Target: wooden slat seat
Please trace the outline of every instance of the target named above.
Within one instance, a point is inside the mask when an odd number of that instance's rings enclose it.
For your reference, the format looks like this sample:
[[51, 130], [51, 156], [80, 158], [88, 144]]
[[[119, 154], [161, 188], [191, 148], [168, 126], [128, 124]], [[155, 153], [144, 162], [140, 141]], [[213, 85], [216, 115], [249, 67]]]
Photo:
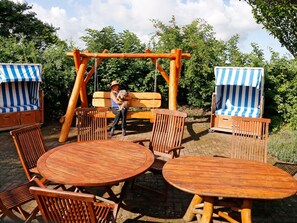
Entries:
[[35, 182], [35, 178], [34, 178], [30, 180], [30, 181], [23, 184], [12, 189], [6, 191], [0, 192], [0, 221], [7, 216], [9, 218], [15, 222], [31, 222], [31, 220], [35, 217], [39, 210], [38, 207], [35, 208], [29, 213], [23, 209], [23, 205], [33, 200], [34, 200], [34, 196], [29, 192], [29, 188], [32, 186], [36, 186], [39, 184]]
[[[154, 108], [159, 108], [161, 105], [161, 94], [156, 92], [129, 92], [129, 97], [130, 95], [131, 99], [128, 104], [129, 108], [127, 115], [128, 120], [129, 119], [150, 119], [152, 118], [152, 114], [151, 109]], [[92, 105], [95, 107], [105, 107], [110, 108], [111, 106], [110, 92], [99, 91], [95, 92], [94, 92], [93, 96]], [[107, 113], [107, 118], [113, 118], [115, 117], [113, 113], [109, 110]]]

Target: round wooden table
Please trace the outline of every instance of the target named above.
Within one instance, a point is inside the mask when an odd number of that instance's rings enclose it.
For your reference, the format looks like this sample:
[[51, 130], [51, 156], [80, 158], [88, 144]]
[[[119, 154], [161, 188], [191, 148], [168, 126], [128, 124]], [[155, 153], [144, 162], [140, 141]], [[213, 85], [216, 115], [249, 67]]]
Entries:
[[280, 169], [269, 164], [254, 161], [226, 158], [195, 156], [188, 157], [182, 157], [170, 160], [163, 166], [163, 175], [166, 181], [173, 186], [179, 189], [189, 193], [195, 194], [184, 217], [184, 221], [191, 221], [194, 216], [194, 210], [196, 205], [204, 201], [204, 205], [203, 214], [200, 222], [210, 222], [212, 216], [213, 208], [214, 198], [218, 197], [233, 198], [244, 198], [241, 213], [242, 223], [252, 222], [251, 217], [251, 213], [252, 199], [284, 199], [297, 193], [297, 182], [291, 175]]
[[103, 140], [101, 141], [88, 141], [65, 144], [50, 150], [40, 157], [37, 163], [37, 167], [40, 174], [47, 179], [56, 183], [77, 186], [102, 186], [111, 185], [131, 179], [145, 172], [154, 163], [154, 156], [152, 152], [141, 145], [130, 142], [110, 140]]

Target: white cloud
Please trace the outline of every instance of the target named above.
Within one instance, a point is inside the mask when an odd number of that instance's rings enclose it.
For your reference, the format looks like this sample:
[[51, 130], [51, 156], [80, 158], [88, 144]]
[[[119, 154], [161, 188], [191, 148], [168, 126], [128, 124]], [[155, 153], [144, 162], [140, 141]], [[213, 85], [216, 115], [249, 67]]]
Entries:
[[73, 40], [78, 46], [83, 47], [83, 43], [79, 38], [85, 34], [85, 28], [90, 28], [100, 30], [106, 26], [112, 26], [119, 32], [126, 29], [136, 34], [144, 42], [149, 40], [150, 35], [154, 30], [151, 20], [156, 19], [168, 24], [174, 14], [177, 24], [182, 25], [190, 24], [194, 20], [199, 18], [203, 19], [213, 26], [216, 33], [216, 37], [225, 41], [235, 34], [239, 34], [241, 43], [245, 42], [249, 37], [250, 33], [256, 32], [262, 28], [257, 24], [253, 18], [250, 7], [245, 1], [231, 0], [161, 0], [69, 0], [62, 4], [59, 0], [47, 1], [47, 8], [43, 1], [38, 3], [28, 0], [29, 4], [33, 4], [33, 11], [37, 12], [37, 17], [41, 20], [60, 28], [58, 34], [62, 39]]

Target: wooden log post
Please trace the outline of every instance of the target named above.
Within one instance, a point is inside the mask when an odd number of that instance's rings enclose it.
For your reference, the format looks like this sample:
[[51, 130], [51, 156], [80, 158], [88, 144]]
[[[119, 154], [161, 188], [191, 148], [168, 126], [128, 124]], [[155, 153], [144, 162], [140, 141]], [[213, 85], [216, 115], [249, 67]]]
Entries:
[[63, 123], [60, 136], [59, 138], [59, 142], [65, 142], [68, 136], [70, 129], [72, 121], [74, 115], [77, 102], [84, 79], [84, 75], [87, 65], [88, 61], [88, 57], [84, 57], [79, 67], [74, 85], [71, 96], [70, 97], [66, 113], [64, 122]]
[[182, 56], [181, 49], [176, 49], [178, 50], [172, 50], [171, 53], [177, 55], [173, 58], [175, 59], [171, 59], [170, 64], [169, 86], [169, 109], [174, 110], [178, 109], [177, 108], [177, 96], [178, 88], [179, 74], [181, 67], [181, 58]]
[[[91, 77], [95, 70], [95, 66], [88, 74], [84, 80], [84, 74], [87, 66], [88, 58], [97, 58], [97, 67], [103, 59], [114, 58], [150, 58], [155, 63], [162, 76], [169, 85], [169, 109], [176, 110], [177, 98], [178, 84], [181, 67], [181, 59], [186, 59], [190, 58], [190, 54], [182, 53], [181, 48], [176, 50], [172, 50], [170, 54], [158, 53], [151, 53], [148, 49], [146, 53], [106, 53], [109, 51], [105, 50], [101, 53], [90, 53], [89, 51], [81, 52], [79, 50], [75, 50], [71, 53], [67, 53], [67, 56], [73, 57], [77, 74], [75, 82], [69, 102], [65, 116], [61, 119], [63, 123], [59, 140], [59, 142], [63, 142], [67, 139], [71, 125], [75, 110], [77, 101], [80, 94], [82, 108], [83, 107], [87, 107], [88, 104], [86, 92], [86, 86]], [[170, 59], [170, 76], [168, 76], [161, 66], [156, 60], [162, 58]], [[81, 62], [81, 58], [83, 58]]]
[[[87, 107], [88, 104], [86, 92], [86, 85], [84, 84], [82, 84], [80, 91], [80, 95], [82, 107]], [[74, 50], [73, 51], [74, 62], [75, 64], [76, 73], [78, 73], [79, 68], [81, 64], [80, 55], [80, 51], [76, 49]], [[84, 52], [88, 52], [90, 51], [86, 51]]]
[[196, 205], [201, 203], [203, 201], [202, 197], [201, 197], [198, 195], [194, 195], [190, 204], [188, 207], [186, 212], [184, 216], [183, 215], [183, 220], [187, 222], [192, 221], [195, 215], [195, 207]]
[[242, 223], [252, 223], [251, 209], [252, 207], [252, 200], [250, 199], [244, 199], [243, 201], [241, 213], [241, 217]]

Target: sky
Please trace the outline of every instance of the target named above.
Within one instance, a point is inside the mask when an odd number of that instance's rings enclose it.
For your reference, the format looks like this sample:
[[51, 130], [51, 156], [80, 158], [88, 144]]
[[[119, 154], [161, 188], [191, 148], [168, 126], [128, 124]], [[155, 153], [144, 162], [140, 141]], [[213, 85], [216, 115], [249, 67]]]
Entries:
[[[107, 26], [113, 26], [117, 32], [121, 32], [125, 30], [135, 33], [142, 42], [147, 43], [155, 30], [151, 21], [152, 19], [156, 19], [166, 24], [168, 24], [174, 14], [177, 24], [181, 26], [189, 24], [194, 20], [199, 18], [204, 20], [214, 28], [216, 38], [220, 40], [226, 41], [235, 34], [240, 34], [239, 47], [242, 52], [250, 53], [252, 48], [250, 43], [256, 43], [264, 51], [265, 59], [269, 60], [271, 55], [270, 48], [275, 52], [279, 52], [281, 56], [285, 55], [292, 59], [292, 55], [274, 38], [260, 25], [256, 23], [251, 11], [251, 7], [244, 1], [234, 0], [26, 0], [29, 5], [33, 6], [32, 11], [36, 12], [36, 17], [41, 20], [50, 24], [59, 29], [57, 32], [59, 37], [63, 40], [72, 41], [80, 48], [86, 47], [80, 37], [86, 34], [85, 29], [89, 28], [99, 30]], [[15, 2], [24, 2], [25, 0], [12, 0]]]

